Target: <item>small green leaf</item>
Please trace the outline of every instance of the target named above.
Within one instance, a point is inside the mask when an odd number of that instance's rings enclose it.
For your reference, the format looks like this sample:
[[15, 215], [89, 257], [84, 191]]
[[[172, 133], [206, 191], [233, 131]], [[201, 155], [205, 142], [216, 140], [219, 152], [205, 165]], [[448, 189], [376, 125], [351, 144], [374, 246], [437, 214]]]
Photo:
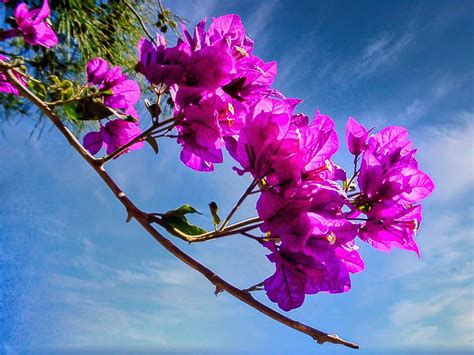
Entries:
[[146, 138], [146, 141], [151, 147], [155, 153], [156, 154], [158, 154], [159, 150], [159, 148], [157, 142], [155, 138], [149, 136], [149, 137]]
[[101, 91], [101, 95], [102, 94], [105, 96], [109, 96], [113, 94], [112, 90], [110, 89], [105, 90]]
[[186, 204], [176, 209], [169, 211], [162, 215], [162, 221], [172, 230], [174, 228], [188, 235], [198, 235], [203, 234], [208, 232], [204, 229], [192, 224], [189, 222], [185, 215], [195, 213], [200, 214], [195, 208], [190, 205]]
[[53, 75], [52, 75], [47, 78], [55, 84], [59, 86], [61, 83], [60, 79], [57, 77], [59, 76]]
[[74, 92], [71, 86], [66, 89], [62, 90], [60, 94], [61, 98], [61, 100], [67, 100], [71, 98], [73, 96]]
[[212, 201], [213, 202], [209, 203], [209, 208], [213, 219], [214, 227], [217, 227], [221, 222], [221, 220], [218, 214], [218, 206], [216, 202]]
[[193, 213], [202, 214], [195, 209], [195, 208], [188, 204], [186, 204], [181, 206], [180, 207], [173, 210], [171, 210], [165, 213], [164, 216], [171, 217], [178, 217], [183, 216], [186, 214]]
[[[118, 111], [114, 112], [103, 104], [100, 100], [96, 99], [85, 99], [78, 102], [76, 109], [79, 115], [79, 120], [99, 120], [109, 116], [113, 114]], [[126, 119], [126, 115], [121, 115], [125, 116]]]
[[45, 99], [47, 94], [45, 86], [43, 83], [39, 83], [32, 80], [30, 81], [28, 81], [28, 87], [33, 90], [36, 95], [41, 99], [43, 100]]
[[72, 88], [73, 84], [71, 81], [67, 80], [63, 80], [59, 85], [59, 89], [60, 88], [64, 90], [67, 89]]
[[172, 216], [166, 216], [166, 215], [162, 217], [162, 221], [171, 229], [175, 228], [176, 229], [188, 235], [198, 235], [203, 234], [208, 232], [204, 229], [195, 225], [191, 224], [188, 220], [184, 215], [178, 216], [170, 215]]

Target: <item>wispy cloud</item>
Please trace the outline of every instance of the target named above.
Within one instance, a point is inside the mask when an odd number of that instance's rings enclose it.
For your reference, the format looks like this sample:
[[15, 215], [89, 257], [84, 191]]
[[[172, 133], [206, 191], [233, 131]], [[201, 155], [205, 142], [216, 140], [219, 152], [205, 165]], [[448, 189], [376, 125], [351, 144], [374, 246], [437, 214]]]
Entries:
[[[427, 299], [420, 299], [416, 301], [409, 300], [405, 300], [395, 303], [390, 310], [390, 320], [395, 329], [390, 329], [394, 334], [398, 334], [397, 339], [398, 346], [419, 347], [431, 347], [442, 346], [454, 348], [468, 348], [473, 345], [474, 331], [474, 327], [472, 322], [473, 312], [473, 303], [471, 299], [471, 294], [469, 290], [452, 288], [441, 293], [434, 295]], [[471, 322], [466, 321], [469, 317], [471, 317]]]
[[165, 5], [170, 6], [173, 12], [183, 17], [187, 20], [193, 25], [201, 20], [206, 17], [215, 12], [216, 7], [218, 6], [219, 2], [218, 0], [205, 0], [189, 1], [185, 0], [183, 1], [165, 1]]
[[441, 201], [455, 200], [461, 194], [472, 190], [472, 186], [474, 186], [474, 163], [473, 159], [474, 147], [474, 112], [460, 112], [456, 121], [460, 122], [458, 127], [454, 128], [445, 127], [441, 128], [429, 128], [423, 134], [425, 138], [420, 141], [420, 156], [423, 161], [424, 168], [429, 172], [436, 184], [436, 189], [432, 197]]
[[273, 15], [277, 9], [278, 1], [276, 0], [270, 0], [268, 1], [255, 2], [259, 5], [253, 10], [253, 14], [250, 18], [250, 21], [247, 21], [244, 25], [246, 29], [247, 34], [252, 38], [258, 43], [259, 50], [263, 50], [271, 37], [272, 33], [269, 29], [269, 24], [271, 20], [274, 16]]
[[401, 54], [415, 38], [413, 30], [411, 28], [399, 35], [384, 33], [371, 40], [359, 53], [355, 55], [353, 59], [345, 62], [341, 65], [333, 64], [331, 72], [331, 78], [334, 83], [351, 83], [371, 75], [377, 70], [385, 65], [395, 62]]
[[[219, 298], [218, 304], [213, 294], [213, 288], [207, 281], [178, 261], [167, 259], [156, 261], [144, 261], [132, 267], [125, 265], [118, 267], [100, 260], [97, 250], [91, 240], [85, 239], [82, 243], [82, 253], [66, 260], [60, 260], [63, 272], [48, 272], [42, 276], [45, 280], [44, 286], [48, 295], [41, 306], [49, 310], [46, 319], [51, 325], [41, 331], [36, 332], [30, 342], [30, 349], [45, 347], [50, 348], [115, 348], [122, 346], [159, 347], [182, 349], [193, 345], [195, 349], [218, 349], [226, 341], [209, 344], [205, 338], [192, 334], [192, 329], [199, 326], [210, 331], [216, 331], [222, 319], [229, 319], [237, 309], [229, 306], [230, 298]], [[185, 339], [180, 339], [177, 333], [178, 329], [190, 335]], [[43, 320], [34, 318], [39, 327], [44, 327]], [[37, 315], [40, 319], [45, 316], [40, 310]], [[205, 318], [207, 325], [201, 325]]]

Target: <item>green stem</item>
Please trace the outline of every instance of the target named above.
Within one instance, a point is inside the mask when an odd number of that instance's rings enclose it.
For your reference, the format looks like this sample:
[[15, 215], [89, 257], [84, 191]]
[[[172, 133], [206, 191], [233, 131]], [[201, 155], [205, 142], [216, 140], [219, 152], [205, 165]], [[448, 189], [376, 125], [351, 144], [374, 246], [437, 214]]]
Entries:
[[74, 97], [66, 100], [60, 100], [52, 102], [45, 102], [45, 104], [51, 107], [52, 107], [69, 104], [70, 103], [77, 102], [88, 99], [91, 99], [104, 96], [104, 93], [99, 92], [84, 96], [80, 96], [81, 92], [82, 94], [83, 89], [82, 88], [80, 93]]
[[[174, 117], [158, 123], [153, 124], [151, 127], [144, 131], [139, 135], [113, 152], [99, 159], [98, 159], [102, 165], [121, 154], [131, 146], [141, 141], [146, 140], [146, 138], [154, 133], [156, 129], [162, 126], [174, 121], [177, 117]], [[159, 132], [160, 130], [156, 131]]]
[[258, 180], [254, 179], [241, 197], [231, 210], [228, 215], [222, 223], [219, 229], [219, 231], [220, 231], [224, 230], [226, 226], [232, 217], [241, 205], [245, 200], [251, 193], [254, 188], [257, 184]]

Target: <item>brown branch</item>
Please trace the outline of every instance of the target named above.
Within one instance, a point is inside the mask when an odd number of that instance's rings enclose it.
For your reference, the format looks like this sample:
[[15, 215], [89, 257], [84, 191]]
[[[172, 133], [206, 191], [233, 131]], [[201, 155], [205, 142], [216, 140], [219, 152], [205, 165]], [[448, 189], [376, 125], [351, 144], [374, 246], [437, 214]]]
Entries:
[[123, 192], [120, 188], [106, 171], [100, 161], [96, 159], [86, 151], [75, 137], [61, 121], [54, 111], [49, 107], [33, 93], [23, 86], [19, 80], [15, 77], [13, 69], [9, 69], [5, 62], [0, 61], [0, 71], [4, 72], [11, 83], [15, 85], [23, 96], [37, 106], [51, 121], [56, 128], [60, 131], [70, 144], [87, 162], [96, 172], [126, 209], [129, 218], [135, 218], [140, 225], [159, 243], [172, 254], [186, 264], [200, 273], [212, 283], [216, 288], [216, 292], [225, 291], [241, 301], [269, 317], [285, 325], [310, 336], [320, 344], [327, 342], [344, 345], [351, 348], [358, 349], [358, 345], [344, 340], [333, 334], [326, 333], [291, 319], [261, 303], [252, 297], [250, 293], [239, 289], [225, 281], [209, 269], [185, 253], [161, 234], [152, 226], [147, 213], [142, 212]]
[[176, 228], [172, 228], [167, 225], [164, 221], [155, 214], [149, 214], [149, 221], [157, 224], [164, 228], [171, 234], [176, 237], [189, 243], [203, 242], [223, 237], [232, 235], [241, 234], [249, 231], [259, 227], [262, 221], [257, 217], [252, 218], [236, 223], [225, 228], [222, 231], [218, 230], [213, 231], [197, 235], [189, 235], [183, 232]]

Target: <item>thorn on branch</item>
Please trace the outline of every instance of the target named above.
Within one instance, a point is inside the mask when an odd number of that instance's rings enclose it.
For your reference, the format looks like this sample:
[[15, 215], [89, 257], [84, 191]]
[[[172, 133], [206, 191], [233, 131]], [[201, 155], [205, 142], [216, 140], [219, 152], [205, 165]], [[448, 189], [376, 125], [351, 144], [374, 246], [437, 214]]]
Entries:
[[215, 288], [214, 295], [217, 296], [219, 295], [217, 294], [224, 292], [224, 289], [222, 288], [218, 285], [216, 285]]

